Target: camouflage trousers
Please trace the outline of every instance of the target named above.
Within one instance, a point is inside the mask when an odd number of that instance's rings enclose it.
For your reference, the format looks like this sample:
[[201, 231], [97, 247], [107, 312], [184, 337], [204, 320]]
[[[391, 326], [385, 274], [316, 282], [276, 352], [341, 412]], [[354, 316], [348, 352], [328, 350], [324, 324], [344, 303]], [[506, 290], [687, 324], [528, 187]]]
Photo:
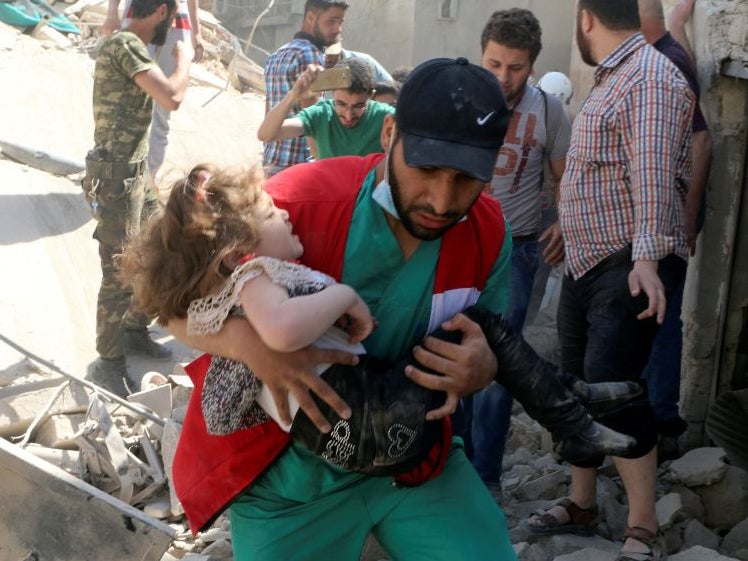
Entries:
[[145, 160], [138, 162], [110, 162], [97, 157], [96, 151], [91, 151], [86, 159], [86, 174], [82, 182], [82, 187], [97, 224], [93, 236], [99, 243], [99, 252], [102, 274], [102, 279], [97, 302], [96, 335], [96, 349], [101, 357], [111, 359], [123, 357], [123, 329], [146, 329], [152, 319], [138, 310], [133, 301], [132, 289], [120, 278], [115, 256], [121, 254], [130, 236], [137, 234], [141, 225], [153, 214], [160, 204], [150, 178]]

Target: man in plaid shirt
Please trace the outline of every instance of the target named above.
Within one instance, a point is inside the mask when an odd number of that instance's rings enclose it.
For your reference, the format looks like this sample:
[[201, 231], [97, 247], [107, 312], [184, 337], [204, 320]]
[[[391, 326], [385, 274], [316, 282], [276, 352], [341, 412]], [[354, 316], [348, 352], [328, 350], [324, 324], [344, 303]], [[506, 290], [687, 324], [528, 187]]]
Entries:
[[[588, 381], [638, 380], [646, 365], [657, 329], [664, 319], [666, 302], [685, 273], [688, 246], [684, 223], [684, 206], [691, 173], [691, 124], [695, 97], [677, 68], [646, 42], [639, 31], [637, 0], [578, 0], [577, 41], [583, 62], [596, 67], [594, 85], [574, 122], [565, 173], [560, 188], [560, 220], [566, 247], [567, 269], [563, 284], [558, 320], [563, 366]], [[654, 415], [645, 394], [599, 421], [638, 440], [637, 459], [613, 458], [628, 494], [629, 514], [623, 549], [616, 561], [664, 560], [655, 508], [656, 454], [657, 433]], [[572, 467], [572, 494], [554, 507], [529, 519], [530, 528], [536, 533], [592, 533], [597, 523], [596, 474], [603, 457]]]
[[[295, 34], [293, 40], [283, 45], [267, 59], [265, 67], [266, 93], [266, 113], [285, 97], [299, 77], [310, 64], [324, 65], [324, 49], [335, 43], [340, 35], [348, 4], [344, 1], [322, 0], [306, 0], [305, 12], [301, 30]], [[292, 165], [306, 161], [310, 155], [309, 149], [304, 137], [264, 143], [263, 160], [266, 172], [270, 176]], [[287, 116], [292, 117], [303, 108], [312, 105], [318, 100], [315, 96], [301, 99]]]

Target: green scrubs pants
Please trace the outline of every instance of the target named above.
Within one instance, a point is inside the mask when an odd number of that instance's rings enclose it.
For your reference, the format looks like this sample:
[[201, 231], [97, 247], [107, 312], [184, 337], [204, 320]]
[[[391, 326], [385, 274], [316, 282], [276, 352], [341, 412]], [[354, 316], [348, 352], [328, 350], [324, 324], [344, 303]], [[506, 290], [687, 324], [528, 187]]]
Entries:
[[458, 443], [451, 449], [443, 473], [436, 478], [418, 487], [395, 487], [391, 477], [371, 477], [340, 470], [322, 461], [298, 445], [294, 445], [245, 493], [231, 505], [231, 530], [235, 561], [358, 561], [368, 532], [372, 532], [394, 561], [516, 561], [517, 557], [509, 540], [504, 516], [468, 461]]

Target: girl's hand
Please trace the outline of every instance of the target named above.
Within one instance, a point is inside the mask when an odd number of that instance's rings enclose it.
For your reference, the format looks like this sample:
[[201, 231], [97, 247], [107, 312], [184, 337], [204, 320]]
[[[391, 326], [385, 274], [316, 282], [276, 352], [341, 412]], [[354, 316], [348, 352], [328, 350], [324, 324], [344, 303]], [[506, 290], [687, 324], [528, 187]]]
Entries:
[[365, 302], [356, 294], [354, 304], [346, 310], [345, 315], [339, 320], [339, 324], [349, 335], [349, 343], [358, 343], [365, 339], [371, 332], [375, 325], [375, 321], [370, 312]]

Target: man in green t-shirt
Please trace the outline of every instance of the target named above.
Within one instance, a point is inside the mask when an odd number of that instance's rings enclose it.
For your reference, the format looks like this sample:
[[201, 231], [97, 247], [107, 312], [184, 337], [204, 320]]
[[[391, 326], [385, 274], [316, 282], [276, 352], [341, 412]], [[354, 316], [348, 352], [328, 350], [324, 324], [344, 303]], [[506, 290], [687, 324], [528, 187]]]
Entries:
[[289, 111], [301, 99], [310, 97], [309, 86], [323, 68], [312, 64], [298, 79], [291, 90], [277, 105], [268, 112], [257, 133], [258, 139], [266, 142], [303, 136], [314, 141], [317, 159], [348, 155], [365, 155], [384, 152], [380, 138], [385, 115], [394, 113], [394, 108], [387, 104], [373, 101], [375, 80], [372, 67], [364, 60], [350, 58], [336, 65], [350, 68], [351, 84], [348, 88], [332, 90], [332, 99], [324, 99], [304, 109], [291, 118], [287, 118]]
[[95, 145], [86, 158], [86, 174], [81, 185], [97, 222], [94, 237], [99, 243], [102, 277], [97, 304], [96, 346], [99, 357], [91, 367], [87, 378], [121, 395], [125, 394], [124, 380], [127, 376], [125, 354], [144, 354], [153, 358], [170, 359], [171, 352], [150, 339], [147, 328], [151, 320], [132, 306], [132, 289], [119, 279], [113, 256], [122, 252], [125, 241], [157, 207], [158, 199], [153, 185], [147, 184], [148, 134], [154, 100], [166, 109], [178, 109], [186, 91], [189, 67], [189, 59], [182, 43], [178, 41], [173, 50], [177, 69], [167, 78], [147, 52], [147, 43], [163, 44], [177, 11], [175, 0], [134, 0], [132, 4], [132, 21], [127, 28], [108, 37], [101, 45], [97, 53], [93, 89], [94, 137]]

